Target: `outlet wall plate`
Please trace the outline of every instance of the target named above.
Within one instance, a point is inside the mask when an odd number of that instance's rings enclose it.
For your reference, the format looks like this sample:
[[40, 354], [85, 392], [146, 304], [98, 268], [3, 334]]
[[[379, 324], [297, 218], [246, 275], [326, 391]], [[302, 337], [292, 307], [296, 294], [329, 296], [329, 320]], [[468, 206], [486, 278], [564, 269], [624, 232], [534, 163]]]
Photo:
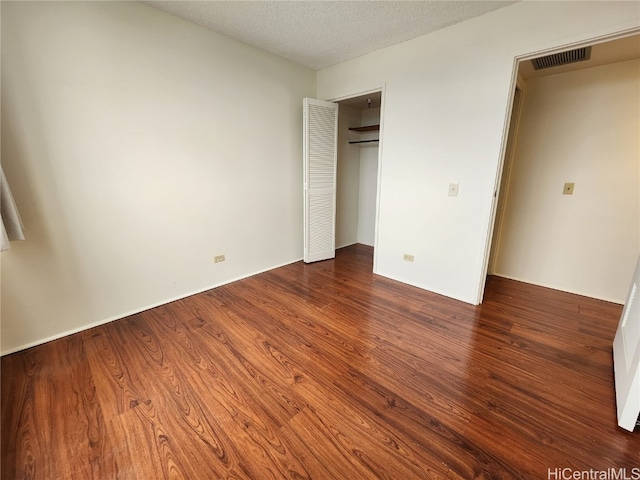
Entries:
[[574, 186], [575, 184], [573, 182], [569, 183], [569, 182], [564, 184], [563, 193], [565, 195], [572, 195], [574, 190]]

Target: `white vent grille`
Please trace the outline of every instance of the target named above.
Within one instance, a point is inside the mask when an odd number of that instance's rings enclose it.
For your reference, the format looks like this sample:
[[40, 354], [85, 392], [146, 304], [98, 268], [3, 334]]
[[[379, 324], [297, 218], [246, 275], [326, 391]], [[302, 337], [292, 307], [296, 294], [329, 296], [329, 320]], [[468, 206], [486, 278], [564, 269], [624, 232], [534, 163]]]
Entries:
[[532, 60], [533, 65], [535, 70], [545, 69], [568, 64], [589, 60], [591, 52], [591, 47], [585, 47], [577, 49], [559, 53], [537, 58]]

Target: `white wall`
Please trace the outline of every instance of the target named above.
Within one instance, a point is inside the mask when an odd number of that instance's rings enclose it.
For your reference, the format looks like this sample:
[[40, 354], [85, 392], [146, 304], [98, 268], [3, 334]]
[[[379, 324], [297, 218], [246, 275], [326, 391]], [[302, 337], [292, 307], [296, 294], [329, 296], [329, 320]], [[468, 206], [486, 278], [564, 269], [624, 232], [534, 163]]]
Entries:
[[336, 248], [341, 248], [356, 243], [358, 232], [360, 156], [360, 149], [358, 144], [348, 144], [353, 134], [349, 132], [349, 128], [360, 126], [360, 111], [346, 105], [339, 105], [338, 140], [337, 171], [336, 198]]
[[[359, 197], [357, 242], [365, 245], [374, 246], [375, 240], [375, 226], [377, 191], [378, 159], [379, 143], [362, 143], [360, 147]], [[372, 109], [366, 109], [361, 112], [361, 126], [380, 124], [380, 108], [374, 108]], [[372, 132], [367, 135], [371, 138], [379, 138], [379, 132]]]
[[[318, 72], [318, 96], [323, 99], [340, 98], [385, 86], [385, 103], [378, 234], [376, 249], [376, 273], [472, 303], [479, 301], [485, 265], [485, 253], [490, 232], [493, 195], [500, 163], [502, 137], [507, 115], [515, 57], [637, 27], [640, 23], [640, 10], [635, 2], [521, 2], [417, 39], [384, 49]], [[449, 182], [460, 182], [459, 197], [447, 196]], [[414, 263], [403, 261], [403, 253], [414, 254]]]
[[[498, 275], [620, 303], [624, 302], [640, 246], [640, 61], [636, 60], [530, 80], [526, 85], [513, 165], [495, 271]], [[574, 195], [562, 195], [564, 182], [575, 182]]]
[[[2, 352], [6, 353], [30, 345], [298, 259], [302, 258], [302, 97], [316, 95], [315, 72], [214, 33], [137, 2], [2, 2], [2, 162], [25, 225], [26, 241], [14, 243], [11, 250], [2, 253]], [[213, 264], [213, 255], [226, 254], [225, 263]]]

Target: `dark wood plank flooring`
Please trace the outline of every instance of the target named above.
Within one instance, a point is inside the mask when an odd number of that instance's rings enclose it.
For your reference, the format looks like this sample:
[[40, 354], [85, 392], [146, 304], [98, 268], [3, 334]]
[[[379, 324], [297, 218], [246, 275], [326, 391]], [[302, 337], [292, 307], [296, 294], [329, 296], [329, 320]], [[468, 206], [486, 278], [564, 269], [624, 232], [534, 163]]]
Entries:
[[489, 279], [483, 305], [475, 307], [371, 274], [373, 249], [358, 245], [339, 250], [335, 259], [310, 265], [296, 263], [2, 358], [1, 397], [1, 471], [3, 479], [281, 479], [394, 479], [549, 478], [549, 469], [598, 470], [640, 467], [640, 434], [622, 431], [616, 424], [611, 345], [622, 306], [495, 277]]

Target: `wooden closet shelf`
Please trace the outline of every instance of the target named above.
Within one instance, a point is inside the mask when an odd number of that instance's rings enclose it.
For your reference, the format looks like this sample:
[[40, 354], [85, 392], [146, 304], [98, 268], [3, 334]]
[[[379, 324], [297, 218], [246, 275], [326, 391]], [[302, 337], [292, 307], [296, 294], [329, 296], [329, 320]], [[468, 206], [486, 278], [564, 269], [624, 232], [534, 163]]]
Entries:
[[371, 126], [353, 127], [349, 128], [349, 130], [362, 133], [363, 132], [379, 131], [380, 127], [380, 125], [369, 125]]

